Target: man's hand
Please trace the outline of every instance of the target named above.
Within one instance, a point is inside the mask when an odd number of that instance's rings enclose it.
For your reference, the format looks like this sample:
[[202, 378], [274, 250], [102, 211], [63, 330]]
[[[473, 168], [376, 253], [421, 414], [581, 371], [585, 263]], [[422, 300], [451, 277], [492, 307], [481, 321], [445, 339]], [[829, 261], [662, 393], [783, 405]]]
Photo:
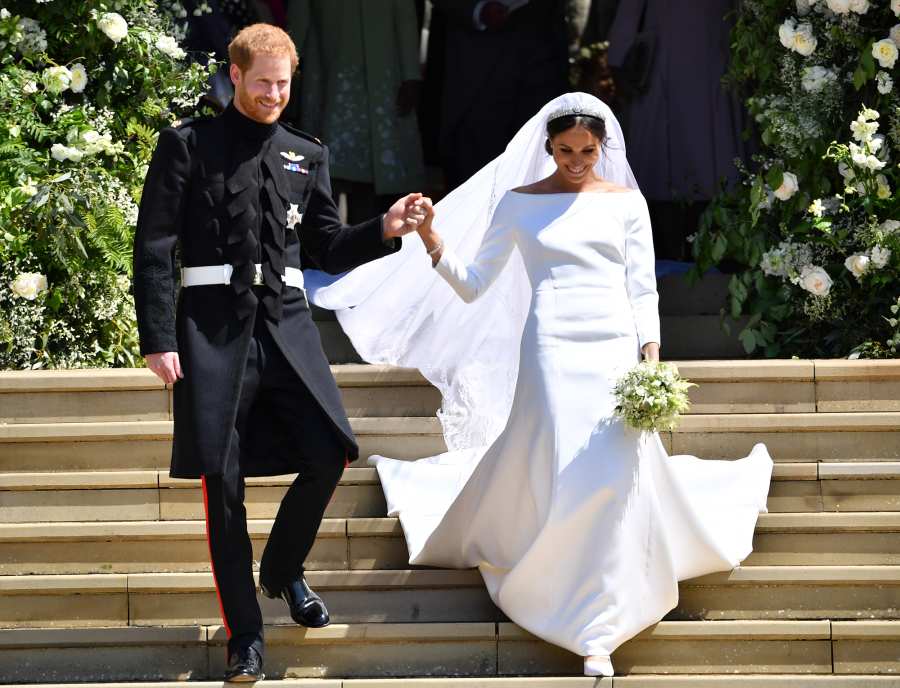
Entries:
[[659, 362], [660, 358], [660, 345], [656, 342], [647, 342], [642, 348], [642, 352], [644, 360], [652, 362]]
[[423, 207], [423, 195], [419, 193], [414, 193], [401, 198], [393, 204], [383, 218], [383, 235], [385, 239], [404, 236], [417, 229], [427, 216], [427, 212]]
[[149, 354], [144, 357], [147, 367], [152, 371], [166, 384], [173, 384], [176, 380], [184, 377], [181, 369], [179, 355], [177, 352], [163, 352], [159, 353]]

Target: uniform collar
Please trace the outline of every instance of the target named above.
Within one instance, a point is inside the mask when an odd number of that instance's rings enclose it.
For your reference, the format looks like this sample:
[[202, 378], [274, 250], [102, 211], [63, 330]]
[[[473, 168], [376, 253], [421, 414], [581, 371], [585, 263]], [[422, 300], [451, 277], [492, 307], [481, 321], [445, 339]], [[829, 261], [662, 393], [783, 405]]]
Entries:
[[278, 127], [278, 121], [271, 124], [264, 124], [251, 119], [237, 110], [232, 100], [227, 107], [224, 113], [225, 120], [229, 128], [240, 138], [256, 141], [263, 141], [271, 137], [276, 131]]

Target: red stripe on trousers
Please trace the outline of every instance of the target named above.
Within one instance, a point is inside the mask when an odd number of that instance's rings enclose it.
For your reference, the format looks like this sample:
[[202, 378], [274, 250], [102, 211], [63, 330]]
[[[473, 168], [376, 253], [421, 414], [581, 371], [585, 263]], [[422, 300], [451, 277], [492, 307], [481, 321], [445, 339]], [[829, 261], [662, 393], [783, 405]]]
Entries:
[[216, 592], [221, 614], [228, 639], [231, 639], [232, 633], [226, 617], [221, 595], [216, 575], [210, 536], [208, 498], [205, 476], [201, 476], [201, 483], [206, 526], [206, 532], [207, 542], [209, 550], [211, 567], [213, 575]]

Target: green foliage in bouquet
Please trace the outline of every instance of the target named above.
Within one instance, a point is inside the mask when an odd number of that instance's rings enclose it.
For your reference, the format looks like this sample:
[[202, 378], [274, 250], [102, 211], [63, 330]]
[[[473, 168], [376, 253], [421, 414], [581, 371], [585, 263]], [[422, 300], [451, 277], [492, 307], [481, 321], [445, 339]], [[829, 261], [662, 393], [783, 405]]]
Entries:
[[747, 353], [767, 355], [894, 357], [900, 348], [891, 310], [900, 294], [900, 205], [896, 191], [900, 183], [900, 98], [894, 85], [900, 39], [900, 0], [744, 0], [736, 13], [729, 78], [730, 84], [754, 95], [746, 101], [762, 142], [740, 187], [723, 193], [711, 204], [694, 239], [695, 277], [723, 260], [741, 267], [730, 281], [730, 298], [724, 313], [743, 325], [739, 336]]
[[183, 38], [185, 10], [179, 2], [148, 2], [144, 0], [0, 0], [0, 180], [0, 368], [135, 365], [137, 343], [130, 283], [131, 249], [140, 191], [158, 131], [183, 114], [193, 114], [212, 67], [189, 64], [178, 42]]
[[625, 373], [617, 382], [614, 388], [614, 395], [616, 402], [615, 415], [619, 417], [629, 426], [635, 429], [654, 432], [662, 430], [672, 430], [677, 425], [679, 416], [689, 409], [688, 389], [696, 385], [681, 378], [675, 365], [668, 363], [661, 363], [644, 361]]

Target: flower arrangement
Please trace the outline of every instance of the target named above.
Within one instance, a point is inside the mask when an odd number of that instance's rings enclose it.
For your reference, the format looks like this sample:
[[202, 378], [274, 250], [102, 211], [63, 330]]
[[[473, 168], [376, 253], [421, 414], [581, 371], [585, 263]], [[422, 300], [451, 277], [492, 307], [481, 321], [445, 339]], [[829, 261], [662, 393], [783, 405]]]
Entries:
[[900, 290], [900, 205], [896, 191], [900, 182], [900, 99], [893, 85], [900, 43], [900, 0], [874, 3], [867, 0], [747, 0], [740, 5], [734, 30], [729, 82], [752, 93], [746, 102], [759, 133], [760, 147], [749, 168], [742, 168], [744, 183], [724, 191], [709, 207], [693, 240], [696, 278], [713, 265], [738, 266], [729, 284], [730, 296], [724, 314], [741, 325], [740, 338], [747, 353], [769, 355], [896, 357], [899, 343], [890, 323]]
[[614, 413], [633, 429], [654, 432], [662, 430], [672, 430], [677, 424], [679, 416], [689, 409], [688, 389], [696, 385], [681, 378], [676, 367], [670, 363], [664, 363], [644, 361], [625, 373], [617, 382], [614, 388], [616, 404]]
[[158, 131], [182, 115], [194, 114], [212, 67], [189, 64], [179, 44], [186, 28], [178, 23], [187, 13], [178, 1], [150, 3], [139, 0], [0, 0], [0, 107], [4, 114], [0, 135], [0, 368], [135, 365], [138, 360], [133, 305], [130, 293], [131, 246], [141, 188]]

